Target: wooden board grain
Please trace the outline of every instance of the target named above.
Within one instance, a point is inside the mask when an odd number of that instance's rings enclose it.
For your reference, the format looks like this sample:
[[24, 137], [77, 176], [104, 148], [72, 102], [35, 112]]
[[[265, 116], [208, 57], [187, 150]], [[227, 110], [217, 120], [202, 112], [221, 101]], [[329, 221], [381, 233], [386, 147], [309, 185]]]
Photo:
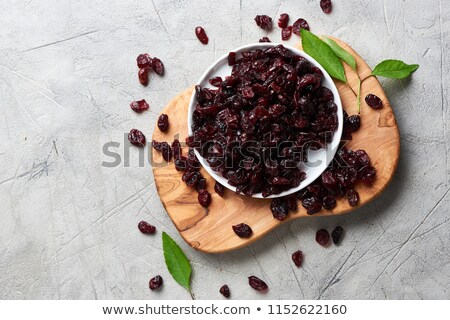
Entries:
[[[209, 208], [205, 209], [198, 204], [196, 191], [186, 186], [181, 180], [181, 173], [175, 170], [173, 163], [166, 164], [158, 153], [152, 152], [154, 178], [157, 189], [164, 207], [183, 238], [190, 246], [203, 252], [216, 253], [232, 250], [252, 243], [280, 225], [294, 219], [309, 217], [304, 209], [300, 204], [298, 211], [290, 214], [286, 220], [281, 222], [273, 218], [270, 209], [270, 200], [245, 197], [227, 190], [223, 199], [213, 191], [214, 181], [202, 168], [202, 174], [208, 179], [207, 188], [212, 196], [212, 202]], [[400, 148], [400, 136], [393, 111], [378, 80], [373, 76], [364, 81], [361, 90], [361, 127], [347, 146], [353, 150], [362, 149], [366, 150], [377, 173], [377, 178], [373, 186], [369, 187], [361, 184], [356, 187], [360, 195], [360, 204], [354, 208], [349, 206], [346, 199], [340, 199], [335, 209], [331, 211], [323, 211], [313, 216], [321, 215], [325, 216], [342, 214], [357, 209], [374, 199], [386, 188], [393, 176], [398, 163]], [[162, 112], [170, 116], [170, 130], [164, 134], [155, 128], [152, 139], [159, 141], [172, 141], [176, 138], [183, 142], [187, 135], [187, 111], [193, 88], [189, 88], [174, 98]], [[370, 75], [371, 69], [361, 57], [348, 45], [337, 39], [333, 39], [355, 57], [357, 64], [357, 73], [345, 64], [345, 70], [349, 86], [339, 81], [335, 81], [345, 110], [351, 115], [357, 113], [357, 104], [356, 97], [358, 78], [363, 79]], [[231, 226], [239, 223], [247, 223], [253, 230], [253, 236], [247, 240], [237, 237], [232, 230]], [[373, 93], [382, 99], [384, 107], [380, 110], [373, 110], [365, 104], [364, 98], [368, 93]], [[185, 147], [184, 154], [188, 153]]]

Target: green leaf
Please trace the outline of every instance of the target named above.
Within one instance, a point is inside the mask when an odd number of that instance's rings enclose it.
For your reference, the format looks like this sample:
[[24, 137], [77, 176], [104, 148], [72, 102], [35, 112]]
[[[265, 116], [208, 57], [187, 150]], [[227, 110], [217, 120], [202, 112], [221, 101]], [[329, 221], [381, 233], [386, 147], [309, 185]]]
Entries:
[[354, 70], [356, 70], [356, 61], [354, 57], [337, 43], [333, 40], [329, 38], [323, 38], [322, 40], [330, 47], [337, 56], [345, 62]]
[[190, 284], [191, 268], [190, 263], [181, 249], [171, 237], [167, 233], [163, 232], [162, 234], [163, 250], [165, 261], [168, 269], [174, 280], [189, 291], [190, 291]]
[[301, 31], [302, 44], [304, 51], [312, 57], [319, 62], [319, 64], [334, 78], [346, 82], [346, 78], [343, 66], [341, 61], [337, 55], [333, 51], [329, 46], [318, 37], [312, 33], [302, 28]]
[[390, 78], [401, 79], [408, 77], [408, 76], [419, 68], [419, 65], [415, 64], [409, 65], [399, 60], [385, 60], [378, 64], [374, 69], [371, 74], [372, 75], [381, 76]]

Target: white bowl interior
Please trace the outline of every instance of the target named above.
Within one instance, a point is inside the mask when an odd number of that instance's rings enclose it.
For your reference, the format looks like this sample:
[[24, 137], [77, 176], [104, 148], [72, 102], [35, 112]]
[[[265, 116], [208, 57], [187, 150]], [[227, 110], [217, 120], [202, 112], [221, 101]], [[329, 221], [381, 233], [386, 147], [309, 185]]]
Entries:
[[[328, 145], [326, 149], [321, 149], [314, 151], [309, 151], [308, 156], [308, 162], [301, 165], [300, 167], [306, 174], [306, 178], [298, 187], [290, 189], [277, 195], [272, 195], [266, 198], [276, 198], [292, 194], [306, 187], [321, 175], [326, 169], [334, 157], [339, 145], [341, 139], [343, 128], [343, 112], [341, 100], [337, 88], [329, 75], [317, 61], [307, 54], [300, 50], [286, 45], [282, 45], [292, 53], [304, 57], [313, 65], [320, 69], [324, 76], [322, 83], [323, 86], [331, 90], [334, 96], [334, 101], [337, 106], [338, 124], [338, 128], [334, 134], [333, 139]], [[199, 80], [198, 84], [203, 87], [210, 88], [215, 88], [209, 84], [208, 80], [213, 77], [219, 76], [223, 79], [231, 74], [232, 67], [228, 66], [228, 53], [213, 63], [204, 73]], [[217, 181], [232, 191], [236, 192], [236, 187], [230, 185], [227, 180], [219, 173], [214, 171], [196, 149], [195, 153], [201, 164], [210, 175]], [[256, 43], [243, 46], [230, 51], [237, 53], [237, 58], [239, 58], [239, 53], [257, 49], [265, 49], [279, 45], [278, 43]], [[188, 112], [188, 129], [189, 135], [193, 135], [192, 124], [192, 117], [196, 104], [196, 93], [194, 89], [190, 102]], [[255, 198], [263, 198], [261, 192], [251, 196]]]

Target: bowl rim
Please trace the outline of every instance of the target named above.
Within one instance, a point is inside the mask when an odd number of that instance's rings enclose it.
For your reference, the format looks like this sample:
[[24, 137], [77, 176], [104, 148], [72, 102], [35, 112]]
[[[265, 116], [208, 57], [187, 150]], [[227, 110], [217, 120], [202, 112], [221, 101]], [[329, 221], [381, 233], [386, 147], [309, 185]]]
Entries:
[[[306, 59], [316, 67], [320, 69], [324, 77], [330, 85], [329, 89], [333, 92], [334, 98], [334, 102], [337, 106], [338, 123], [338, 127], [333, 136], [333, 140], [329, 142], [326, 148], [319, 149], [325, 153], [326, 166], [323, 166], [323, 169], [316, 171], [312, 179], [307, 177], [298, 187], [292, 188], [278, 194], [271, 195], [267, 197], [263, 197], [261, 193], [257, 193], [251, 196], [251, 198], [269, 199], [287, 196], [299, 191], [305, 188], [318, 178], [328, 167], [334, 158], [340, 143], [343, 131], [343, 109], [342, 104], [338, 90], [333, 80], [326, 70], [313, 58], [303, 51], [294, 47], [280, 43], [253, 43], [241, 46], [229, 51], [237, 53], [250, 50], [265, 49], [281, 45], [287, 49], [292, 53], [299, 55]], [[214, 171], [196, 149], [194, 149], [195, 154], [204, 169], [212, 176], [214, 180], [218, 182], [230, 190], [236, 193], [236, 187], [230, 185], [227, 180], [220, 174]], [[200, 84], [205, 81], [208, 76], [212, 78], [211, 72], [220, 64], [225, 60], [227, 64], [228, 53], [215, 60], [202, 74], [197, 83]], [[194, 87], [189, 103], [188, 110], [188, 133], [190, 137], [193, 133], [192, 124], [192, 117], [196, 102], [196, 92]], [[326, 157], [328, 147], [331, 149], [330, 158]], [[311, 180], [308, 183], [302, 183], [307, 180]], [[243, 196], [246, 195], [238, 194]]]

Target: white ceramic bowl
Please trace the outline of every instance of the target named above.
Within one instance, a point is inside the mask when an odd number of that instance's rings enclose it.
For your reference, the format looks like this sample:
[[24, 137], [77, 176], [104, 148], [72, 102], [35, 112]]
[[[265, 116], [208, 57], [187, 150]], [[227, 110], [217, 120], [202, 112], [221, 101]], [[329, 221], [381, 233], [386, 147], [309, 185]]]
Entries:
[[[343, 112], [342, 105], [338, 91], [334, 83], [329, 75], [317, 61], [307, 54], [300, 50], [286, 45], [282, 45], [292, 53], [303, 57], [308, 60], [311, 64], [319, 68], [322, 72], [324, 76], [322, 85], [331, 90], [334, 96], [334, 101], [338, 108], [337, 112], [339, 124], [337, 129], [334, 134], [332, 142], [328, 144], [327, 148], [308, 152], [308, 163], [301, 164], [300, 169], [306, 173], [306, 178], [298, 187], [290, 189], [277, 195], [272, 195], [266, 198], [276, 198], [292, 194], [306, 187], [321, 175], [326, 169], [334, 157], [339, 145], [341, 139], [343, 127]], [[217, 60], [203, 73], [198, 82], [202, 87], [213, 88], [208, 81], [211, 77], [219, 76], [223, 78], [231, 74], [232, 67], [228, 66], [228, 53]], [[214, 171], [196, 149], [195, 153], [205, 170], [217, 181], [229, 189], [235, 192], [237, 188], [230, 185], [226, 179], [219, 173]], [[256, 43], [243, 46], [230, 51], [237, 53], [236, 59], [240, 57], [238, 53], [258, 49], [265, 49], [279, 45], [278, 43]], [[189, 135], [193, 135], [192, 124], [192, 117], [196, 104], [196, 93], [194, 89], [190, 102], [188, 112], [188, 129]], [[255, 198], [263, 198], [261, 193], [252, 195]]]

